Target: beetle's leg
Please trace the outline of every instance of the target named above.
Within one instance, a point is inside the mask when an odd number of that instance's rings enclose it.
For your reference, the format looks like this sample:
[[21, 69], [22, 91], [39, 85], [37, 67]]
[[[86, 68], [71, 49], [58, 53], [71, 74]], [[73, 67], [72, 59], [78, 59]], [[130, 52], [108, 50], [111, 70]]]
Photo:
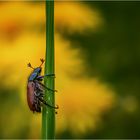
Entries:
[[45, 77], [55, 77], [55, 74], [46, 74], [42, 76], [38, 76], [37, 79], [40, 80], [41, 80]]
[[49, 104], [44, 100], [42, 98], [38, 98], [41, 102], [49, 107], [56, 109], [60, 108], [58, 106], [57, 104], [57, 106], [53, 106]]
[[44, 92], [41, 92], [40, 95], [40, 97], [44, 97]]
[[35, 98], [36, 100], [35, 104], [36, 102], [35, 106], [37, 111], [38, 109], [38, 112], [42, 112], [41, 111], [42, 102], [38, 99], [41, 98], [42, 99], [44, 97], [40, 96], [36, 96]]
[[38, 112], [41, 112], [41, 106], [40, 101], [37, 97], [37, 102]]
[[35, 94], [36, 97], [43, 98], [44, 97], [44, 93], [42, 92], [38, 93], [40, 94]]
[[36, 111], [37, 112], [39, 112], [40, 114], [41, 110], [40, 101], [37, 99], [38, 100], [36, 104], [35, 103]]
[[34, 95], [37, 97], [41, 95], [39, 92], [34, 92]]
[[34, 99], [34, 104], [36, 112], [41, 112], [41, 108], [40, 101], [37, 97], [36, 95]]
[[44, 89], [43, 88], [38, 82], [39, 81], [35, 81], [35, 88], [38, 93], [43, 93]]
[[36, 88], [37, 92], [41, 92], [42, 94], [43, 91], [43, 87], [42, 89], [41, 85], [39, 85], [36, 81]]
[[43, 97], [44, 95], [44, 93], [42, 88], [36, 81], [35, 84], [35, 90], [34, 95], [37, 97]]
[[43, 84], [41, 82], [37, 81], [38, 85], [39, 83], [40, 85], [48, 90], [55, 92], [57, 92], [57, 90], [54, 90], [47, 87]]

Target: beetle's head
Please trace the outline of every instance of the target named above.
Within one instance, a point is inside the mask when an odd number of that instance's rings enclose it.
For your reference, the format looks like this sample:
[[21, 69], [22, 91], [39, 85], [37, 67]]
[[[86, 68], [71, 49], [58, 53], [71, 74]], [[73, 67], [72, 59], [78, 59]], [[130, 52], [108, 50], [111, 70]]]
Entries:
[[33, 72], [36, 73], [40, 74], [42, 69], [41, 67], [36, 67], [38, 68], [35, 68]]

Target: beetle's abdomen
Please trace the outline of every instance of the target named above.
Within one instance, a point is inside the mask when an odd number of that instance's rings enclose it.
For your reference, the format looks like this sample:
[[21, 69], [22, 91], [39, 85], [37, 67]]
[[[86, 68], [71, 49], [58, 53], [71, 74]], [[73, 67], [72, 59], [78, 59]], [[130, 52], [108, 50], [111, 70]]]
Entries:
[[34, 93], [35, 89], [35, 83], [33, 82], [28, 82], [27, 89], [27, 99], [28, 105], [31, 111], [35, 111], [36, 110], [34, 104], [35, 97]]

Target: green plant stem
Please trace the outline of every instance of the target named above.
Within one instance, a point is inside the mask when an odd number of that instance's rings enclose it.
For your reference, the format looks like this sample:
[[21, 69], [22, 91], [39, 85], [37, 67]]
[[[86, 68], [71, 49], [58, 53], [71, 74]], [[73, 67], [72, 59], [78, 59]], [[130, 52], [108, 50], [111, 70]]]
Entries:
[[[54, 69], [54, 1], [52, 0], [48, 0], [44, 1], [46, 2], [46, 49], [45, 66], [45, 74], [53, 74], [55, 72]], [[55, 137], [55, 110], [52, 108], [44, 106], [42, 112], [42, 138], [45, 139], [54, 139]], [[45, 90], [45, 95], [44, 99], [51, 105], [55, 106], [55, 100], [54, 93], [51, 91], [49, 91]], [[54, 89], [54, 78], [50, 77], [49, 78], [45, 79], [47, 78], [44, 79], [44, 84], [49, 88]]]

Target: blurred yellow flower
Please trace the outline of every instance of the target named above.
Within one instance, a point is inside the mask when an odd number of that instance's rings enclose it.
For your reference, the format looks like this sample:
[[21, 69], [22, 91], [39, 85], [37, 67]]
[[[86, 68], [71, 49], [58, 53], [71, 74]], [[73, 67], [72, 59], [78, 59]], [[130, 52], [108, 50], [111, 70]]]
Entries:
[[[56, 95], [56, 101], [60, 108], [58, 112], [57, 119], [57, 132], [62, 132], [69, 128], [75, 134], [84, 133], [88, 130], [96, 129], [97, 125], [101, 118], [100, 117], [103, 112], [110, 108], [114, 101], [114, 94], [109, 86], [101, 82], [96, 78], [84, 78], [87, 76], [76, 77], [77, 74], [85, 73], [84, 69], [84, 64], [82, 59], [80, 50], [71, 48], [72, 45], [76, 45], [62, 37], [60, 33], [56, 29], [55, 38], [55, 44], [56, 52], [55, 56], [56, 62], [56, 88], [59, 91]], [[23, 100], [25, 106], [27, 105], [26, 100], [26, 90], [27, 78], [31, 70], [26, 67], [28, 62], [31, 62], [34, 67], [38, 66], [40, 64], [39, 59], [44, 58], [45, 54], [45, 33], [38, 34], [37, 32], [32, 32], [28, 31], [29, 27], [38, 22], [38, 26], [45, 24], [45, 10], [44, 3], [33, 5], [26, 2], [16, 2], [12, 3], [8, 2], [1, 5], [0, 24], [1, 36], [4, 35], [5, 40], [0, 36], [0, 54], [3, 59], [0, 59], [1, 67], [0, 72], [3, 76], [7, 71], [8, 77], [4, 82], [7, 86], [21, 86], [21, 97]], [[87, 6], [81, 3], [76, 2], [56, 2], [55, 7], [55, 22], [56, 28], [66, 28], [70, 33], [75, 31], [81, 33], [88, 29], [96, 30], [103, 22], [103, 20], [99, 12], [92, 10]], [[31, 122], [29, 138], [30, 137], [36, 136], [38, 131], [34, 131], [41, 127], [40, 121], [40, 117], [34, 118], [37, 117], [31, 114], [30, 117], [32, 117]], [[7, 41], [7, 39], [12, 38], [12, 41]], [[6, 11], [4, 15], [2, 13]]]
[[88, 29], [93, 30], [91, 31], [95, 31], [103, 24], [103, 20], [101, 16], [101, 15], [96, 9], [92, 10], [87, 6], [79, 2], [56, 2], [55, 9], [55, 16], [56, 26], [61, 29], [61, 28], [65, 28], [69, 33], [77, 32], [82, 33], [86, 33], [83, 31], [89, 31]]

